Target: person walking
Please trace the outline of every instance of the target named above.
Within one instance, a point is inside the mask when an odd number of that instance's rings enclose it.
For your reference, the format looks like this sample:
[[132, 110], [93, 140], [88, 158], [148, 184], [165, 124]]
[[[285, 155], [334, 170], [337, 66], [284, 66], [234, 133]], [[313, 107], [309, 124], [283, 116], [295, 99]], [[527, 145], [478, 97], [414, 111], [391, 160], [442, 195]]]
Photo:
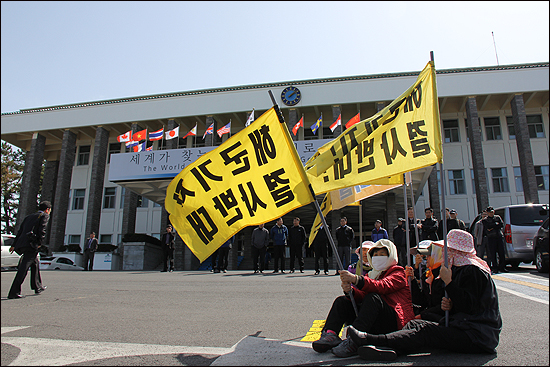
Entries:
[[88, 238], [84, 247], [84, 271], [92, 271], [93, 269], [94, 259], [95, 253], [97, 250], [98, 246], [98, 242], [96, 238], [95, 237], [95, 232], [91, 232], [89, 238]]
[[252, 250], [252, 256], [254, 267], [254, 273], [263, 273], [265, 262], [266, 252], [270, 237], [269, 231], [265, 228], [263, 223], [253, 230], [251, 238]]
[[425, 208], [425, 213], [426, 219], [422, 220], [419, 226], [421, 229], [421, 240], [429, 240], [436, 241], [439, 239], [437, 234], [438, 226], [438, 221], [433, 218], [433, 209], [430, 207]]
[[325, 231], [323, 225], [321, 225], [313, 241], [313, 244], [315, 256], [315, 275], [318, 275], [320, 272], [320, 267], [319, 262], [321, 257], [323, 258], [323, 262], [324, 272], [326, 276], [329, 273], [328, 268], [328, 245], [329, 241]]
[[228, 264], [228, 257], [230, 249], [231, 249], [235, 239], [235, 235], [230, 238], [223, 244], [222, 244], [218, 250], [218, 264], [217, 273], [221, 272], [225, 273], [227, 272]]
[[31, 289], [34, 289], [35, 294], [39, 294], [45, 290], [47, 286], [42, 286], [40, 279], [39, 271], [38, 252], [45, 239], [46, 229], [51, 211], [51, 203], [48, 201], [42, 201], [39, 205], [39, 210], [35, 213], [29, 215], [24, 219], [14, 240], [14, 242], [10, 251], [16, 251], [21, 257], [18, 265], [18, 269], [8, 294], [8, 299], [15, 299], [24, 298], [21, 294], [21, 286], [28, 273], [29, 268], [31, 268]]
[[279, 259], [281, 263], [281, 272], [284, 273], [285, 269], [285, 247], [287, 243], [288, 235], [288, 229], [283, 223], [283, 219], [282, 217], [276, 220], [276, 225], [272, 227], [270, 233], [270, 237], [273, 241], [274, 255], [274, 269], [273, 273], [278, 273], [279, 269]]
[[382, 228], [382, 221], [378, 219], [378, 220], [375, 221], [375, 228], [372, 230], [371, 235], [371, 240], [372, 242], [376, 242], [381, 239], [389, 239], [386, 229]]
[[[338, 244], [338, 255], [342, 263], [343, 270], [347, 269], [350, 263], [351, 257], [351, 249], [354, 238], [354, 232], [352, 228], [347, 225], [347, 218], [343, 216], [340, 220], [340, 226], [336, 230], [336, 237]], [[340, 275], [337, 269], [335, 275]]]
[[[487, 243], [490, 257], [491, 269], [495, 275], [501, 272], [509, 272], [505, 267], [506, 266], [504, 246], [502, 230], [504, 224], [502, 219], [499, 215], [495, 215], [493, 207], [490, 206], [486, 208], [488, 216], [484, 219], [482, 221], [484, 228], [484, 233], [487, 237]], [[497, 252], [498, 254], [498, 262], [497, 259]]]
[[174, 259], [175, 241], [175, 237], [172, 231], [173, 228], [171, 224], [168, 224], [166, 228], [166, 233], [162, 237], [161, 241], [163, 250], [163, 269], [161, 272], [168, 272], [168, 263], [170, 266], [169, 271], [173, 273], [174, 267]]
[[303, 251], [303, 247], [306, 241], [306, 232], [304, 227], [300, 225], [300, 218], [296, 217], [293, 220], [293, 225], [288, 231], [288, 244], [290, 248], [290, 273], [295, 273], [294, 261], [296, 258], [301, 272], [303, 274], [304, 266]]

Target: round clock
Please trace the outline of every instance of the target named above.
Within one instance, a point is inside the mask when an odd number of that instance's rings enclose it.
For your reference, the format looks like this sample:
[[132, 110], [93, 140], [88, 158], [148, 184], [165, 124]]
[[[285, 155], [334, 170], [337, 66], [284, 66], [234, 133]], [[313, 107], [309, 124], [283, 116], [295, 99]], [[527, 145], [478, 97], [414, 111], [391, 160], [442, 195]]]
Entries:
[[281, 96], [282, 101], [285, 105], [289, 106], [293, 106], [300, 102], [301, 98], [301, 93], [298, 88], [291, 86], [289, 86], [282, 91]]

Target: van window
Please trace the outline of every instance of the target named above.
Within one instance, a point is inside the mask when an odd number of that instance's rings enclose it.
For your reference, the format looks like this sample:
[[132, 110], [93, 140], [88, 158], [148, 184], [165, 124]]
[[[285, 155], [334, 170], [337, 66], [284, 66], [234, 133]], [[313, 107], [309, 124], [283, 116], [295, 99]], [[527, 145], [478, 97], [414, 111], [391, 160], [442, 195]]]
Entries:
[[509, 208], [510, 212], [510, 220], [512, 225], [533, 226], [540, 226], [548, 216], [548, 208], [544, 208], [540, 206], [527, 206], [523, 207], [513, 207]]

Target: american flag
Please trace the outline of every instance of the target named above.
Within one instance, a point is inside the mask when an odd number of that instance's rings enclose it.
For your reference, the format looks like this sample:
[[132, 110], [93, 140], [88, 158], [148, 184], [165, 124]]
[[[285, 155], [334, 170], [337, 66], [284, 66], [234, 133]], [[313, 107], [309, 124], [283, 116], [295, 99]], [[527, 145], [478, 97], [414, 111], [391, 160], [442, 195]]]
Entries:
[[218, 134], [220, 138], [225, 134], [230, 133], [230, 130], [231, 120], [228, 124], [218, 130], [217, 129], [217, 134]]
[[213, 122], [207, 129], [204, 134], [203, 136], [203, 140], [204, 140], [207, 134], [213, 134], [213, 130], [214, 124]]

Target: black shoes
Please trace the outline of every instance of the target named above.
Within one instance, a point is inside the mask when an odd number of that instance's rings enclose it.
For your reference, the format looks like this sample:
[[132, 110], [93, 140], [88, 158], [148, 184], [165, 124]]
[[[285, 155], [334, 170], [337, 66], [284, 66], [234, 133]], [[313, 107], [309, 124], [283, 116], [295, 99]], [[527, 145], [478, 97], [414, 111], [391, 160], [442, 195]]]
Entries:
[[329, 272], [327, 271], [324, 272], [325, 275], [329, 275]]
[[382, 347], [378, 347], [371, 345], [366, 346], [362, 346], [358, 348], [358, 353], [361, 358], [366, 360], [373, 361], [393, 361], [398, 357], [395, 351], [391, 349]]
[[300, 269], [300, 273], [304, 273], [304, 270], [302, 269]]
[[294, 268], [293, 270], [290, 270], [289, 273], [294, 273], [295, 272]]
[[167, 272], [167, 270], [162, 270], [159, 272]]
[[19, 294], [15, 294], [17, 295], [8, 295], [8, 297], [6, 298], [11, 299], [20, 299], [25, 297]]
[[35, 290], [35, 294], [39, 294], [43, 292], [47, 287], [48, 286], [42, 286], [42, 288], [38, 289]]
[[319, 275], [320, 273], [320, 271], [318, 270], [316, 270], [314, 275]]
[[323, 353], [339, 345], [343, 341], [336, 334], [330, 333], [326, 331], [322, 331], [320, 339], [312, 343], [312, 347], [315, 351], [319, 353]]

